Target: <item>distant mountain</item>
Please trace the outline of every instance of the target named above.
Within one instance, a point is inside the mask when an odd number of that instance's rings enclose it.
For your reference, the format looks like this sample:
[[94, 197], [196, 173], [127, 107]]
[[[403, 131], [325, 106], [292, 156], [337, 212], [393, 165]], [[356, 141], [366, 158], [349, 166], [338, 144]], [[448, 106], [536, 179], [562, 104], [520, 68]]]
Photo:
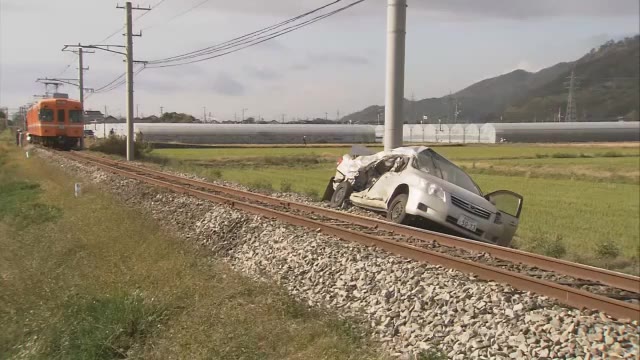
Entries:
[[[554, 121], [559, 109], [564, 117], [567, 104], [567, 89], [566, 84], [573, 69], [579, 84], [575, 93], [578, 120], [583, 121], [610, 120], [624, 117], [630, 120], [638, 120], [640, 65], [640, 35], [617, 42], [609, 41], [576, 61], [560, 63], [533, 73], [522, 70], [518, 70], [476, 83], [454, 94], [440, 98], [432, 98], [415, 101], [404, 100], [405, 123], [419, 123], [423, 116], [429, 116], [429, 122], [435, 122], [439, 119], [446, 123], [454, 121], [458, 109], [458, 122], [499, 122]], [[346, 116], [340, 120], [346, 122], [376, 124], [378, 120], [378, 114], [384, 112], [384, 106], [370, 106], [361, 111]]]

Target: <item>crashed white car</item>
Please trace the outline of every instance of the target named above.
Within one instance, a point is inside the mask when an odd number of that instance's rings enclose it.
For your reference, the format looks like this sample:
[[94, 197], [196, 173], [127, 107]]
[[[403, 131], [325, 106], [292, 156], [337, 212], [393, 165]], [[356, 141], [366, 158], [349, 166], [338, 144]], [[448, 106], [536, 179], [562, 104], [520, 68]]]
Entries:
[[401, 147], [388, 152], [382, 152], [367, 156], [344, 155], [339, 162], [336, 175], [331, 179], [324, 197], [335, 207], [342, 207], [347, 203], [370, 210], [386, 212], [388, 220], [396, 223], [411, 224], [416, 220], [426, 219], [426, 224], [443, 226], [458, 235], [472, 239], [504, 246], [509, 245], [517, 229], [523, 203], [523, 197], [510, 191], [503, 190], [484, 195], [467, 173], [428, 147]]

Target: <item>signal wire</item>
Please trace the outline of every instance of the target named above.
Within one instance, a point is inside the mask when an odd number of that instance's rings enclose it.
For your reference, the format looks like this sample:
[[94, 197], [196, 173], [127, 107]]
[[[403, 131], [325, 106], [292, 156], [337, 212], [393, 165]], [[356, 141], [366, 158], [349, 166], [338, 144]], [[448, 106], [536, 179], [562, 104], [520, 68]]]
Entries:
[[[95, 94], [99, 94], [109, 92], [118, 88], [125, 84], [126, 84], [126, 73], [123, 73], [110, 82], [88, 94], [85, 98], [86, 99], [90, 97]], [[135, 77], [145, 69], [145, 66], [142, 66], [136, 70], [133, 75]]]
[[[206, 3], [210, 1], [211, 0], [203, 0], [185, 11], [174, 16], [165, 21], [164, 24], [168, 23], [198, 8]], [[159, 24], [151, 25], [142, 28], [141, 30], [145, 30], [156, 27], [163, 24], [157, 23]]]
[[[161, 5], [168, 0], [160, 0], [153, 6], [152, 6], [151, 10], [143, 12], [143, 13], [134, 18], [134, 21], [138, 20], [146, 15], [151, 11], [155, 9]], [[109, 35], [105, 38], [98, 42], [96, 43], [98, 44], [102, 44], [125, 29], [126, 25], [124, 25]]]
[[243, 35], [221, 43], [208, 47], [183, 54], [161, 59], [153, 60], [149, 62], [151, 64], [174, 60], [181, 58], [208, 52], [208, 51], [215, 50], [223, 46], [237, 43], [238, 41], [242, 41], [273, 30], [305, 17], [312, 14], [320, 11], [343, 0], [337, 0], [305, 13], [286, 20], [277, 24]]
[[[345, 6], [294, 25], [289, 26], [274, 32], [271, 30], [274, 30], [308, 15], [319, 11], [342, 0], [338, 0], [319, 8], [280, 23], [254, 32], [228, 41], [217, 45], [188, 53], [168, 58], [148, 62], [148, 68], [159, 68], [179, 66], [195, 63], [208, 60], [226, 55], [254, 46], [297, 30], [337, 14], [365, 1], [366, 0], [359, 0]], [[211, 56], [206, 55], [216, 54]]]

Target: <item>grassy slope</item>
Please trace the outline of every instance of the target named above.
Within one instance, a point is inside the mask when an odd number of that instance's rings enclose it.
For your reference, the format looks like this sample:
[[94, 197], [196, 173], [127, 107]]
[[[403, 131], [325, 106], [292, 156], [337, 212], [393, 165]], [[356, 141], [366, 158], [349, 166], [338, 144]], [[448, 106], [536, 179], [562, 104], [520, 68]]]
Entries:
[[[375, 358], [371, 345], [348, 323], [327, 314], [309, 310], [295, 302], [278, 287], [250, 281], [172, 237], [134, 209], [129, 209], [94, 187], [85, 185], [83, 197], [73, 198], [73, 178], [33, 157], [28, 160], [13, 148], [0, 143], [0, 277], [1, 282], [0, 301], [0, 358], [22, 357], [27, 358], [104, 359], [118, 357], [127, 352], [132, 358], [191, 358], [248, 359]], [[48, 221], [36, 227], [31, 224], [45, 214]]]
[[[593, 146], [589, 147], [564, 146], [501, 145], [493, 146], [440, 147], [436, 150], [465, 167], [486, 192], [501, 189], [511, 189], [525, 196], [522, 224], [518, 232], [520, 247], [530, 250], [629, 272], [638, 272], [637, 266], [640, 237], [638, 225], [640, 221], [638, 174], [640, 167], [640, 148], [634, 147]], [[155, 150], [154, 154], [182, 160], [171, 165], [212, 178], [222, 177], [227, 180], [262, 188], [269, 187], [279, 190], [290, 185], [292, 190], [314, 196], [321, 195], [329, 178], [335, 171], [334, 159], [344, 152], [344, 148], [334, 149], [299, 148], [293, 149], [188, 149]], [[312, 164], [288, 162], [288, 157], [296, 157], [301, 155], [315, 156], [320, 160]], [[598, 156], [613, 152], [624, 157], [571, 158], [578, 155]], [[269, 156], [271, 164], [259, 163]], [[192, 161], [197, 161], [200, 166], [186, 165]], [[203, 161], [207, 161], [210, 166], [201, 166]], [[559, 239], [560, 249], [554, 243]], [[233, 159], [232, 164], [224, 159]]]

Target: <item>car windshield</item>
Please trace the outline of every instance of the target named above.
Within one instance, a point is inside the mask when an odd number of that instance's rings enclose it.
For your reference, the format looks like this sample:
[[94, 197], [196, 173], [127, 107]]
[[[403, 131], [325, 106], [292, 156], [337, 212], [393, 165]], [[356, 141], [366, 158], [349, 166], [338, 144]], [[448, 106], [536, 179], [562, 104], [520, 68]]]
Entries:
[[473, 181], [469, 175], [468, 175], [454, 164], [432, 150], [428, 149], [417, 154], [414, 164], [415, 168], [441, 178], [448, 182], [479, 195], [482, 195], [481, 191]]

